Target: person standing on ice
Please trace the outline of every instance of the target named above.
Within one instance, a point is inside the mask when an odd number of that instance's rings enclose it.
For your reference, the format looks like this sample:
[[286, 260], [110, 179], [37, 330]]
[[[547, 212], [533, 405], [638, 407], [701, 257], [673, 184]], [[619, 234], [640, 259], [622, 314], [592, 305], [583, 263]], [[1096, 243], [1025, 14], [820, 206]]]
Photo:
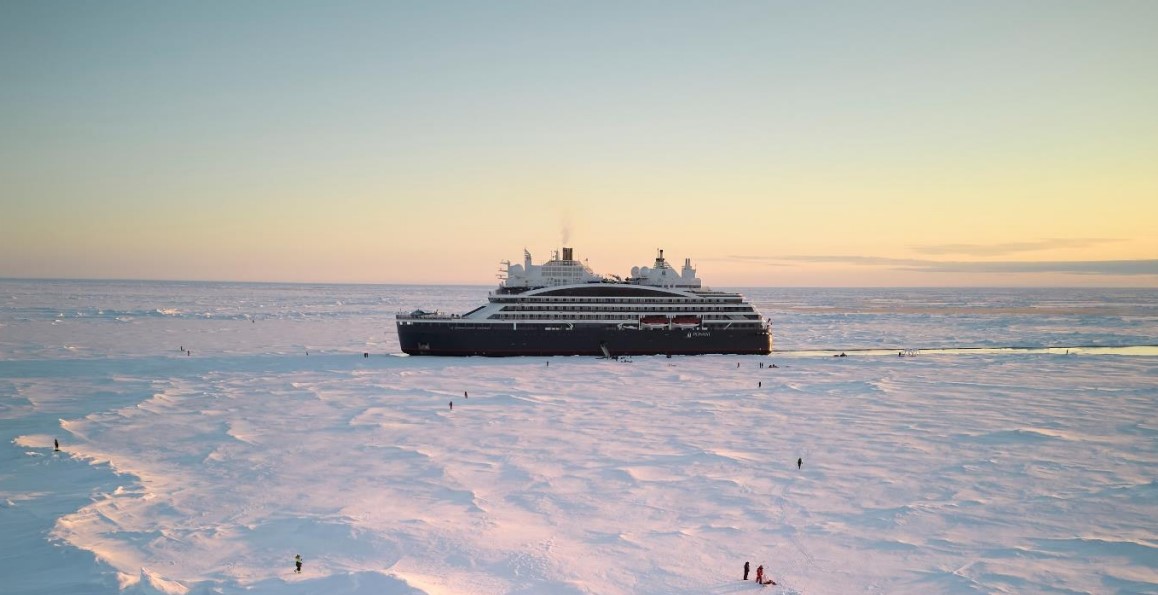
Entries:
[[750, 564], [747, 560], [744, 564], [743, 571], [743, 580], [747, 581], [748, 579], [749, 572], [750, 568]]
[[296, 554], [294, 559], [295, 565], [295, 573], [300, 573], [302, 566], [302, 559], [300, 554]]
[[797, 465], [798, 463], [798, 470], [801, 469], [802, 465], [802, 458], [798, 458]]
[[54, 437], [54, 451], [60, 451], [58, 438], [57, 440]]
[[763, 566], [761, 565], [757, 567], [755, 580], [759, 584], [763, 584]]

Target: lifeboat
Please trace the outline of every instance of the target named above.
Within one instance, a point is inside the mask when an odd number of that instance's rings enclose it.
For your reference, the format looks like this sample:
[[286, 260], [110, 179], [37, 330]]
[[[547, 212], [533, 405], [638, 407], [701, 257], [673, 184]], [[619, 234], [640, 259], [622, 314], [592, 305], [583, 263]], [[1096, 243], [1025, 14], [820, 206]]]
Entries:
[[678, 328], [691, 328], [700, 327], [702, 320], [700, 316], [692, 315], [679, 315], [672, 318], [672, 326]]
[[640, 317], [640, 328], [658, 328], [667, 327], [671, 321], [667, 316], [661, 315], [648, 315]]

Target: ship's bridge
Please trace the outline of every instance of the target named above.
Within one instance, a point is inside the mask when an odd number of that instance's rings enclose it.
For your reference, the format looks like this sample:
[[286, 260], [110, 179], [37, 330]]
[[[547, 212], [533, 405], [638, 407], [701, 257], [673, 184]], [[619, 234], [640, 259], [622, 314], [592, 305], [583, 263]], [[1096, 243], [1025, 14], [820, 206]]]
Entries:
[[702, 282], [696, 275], [696, 270], [691, 264], [690, 258], [686, 258], [681, 271], [677, 273], [664, 257], [663, 250], [659, 249], [657, 257], [652, 267], [632, 267], [631, 276], [627, 281], [632, 284], [652, 286], [691, 289], [698, 289], [702, 286]]
[[524, 264], [513, 264], [508, 261], [503, 261], [504, 269], [500, 271], [500, 287], [509, 291], [514, 290], [519, 291], [528, 289], [585, 283], [598, 283], [608, 281], [603, 277], [594, 273], [587, 264], [574, 260], [572, 248], [563, 247], [561, 256], [555, 251], [551, 260], [541, 265], [534, 264], [530, 253], [524, 249]]

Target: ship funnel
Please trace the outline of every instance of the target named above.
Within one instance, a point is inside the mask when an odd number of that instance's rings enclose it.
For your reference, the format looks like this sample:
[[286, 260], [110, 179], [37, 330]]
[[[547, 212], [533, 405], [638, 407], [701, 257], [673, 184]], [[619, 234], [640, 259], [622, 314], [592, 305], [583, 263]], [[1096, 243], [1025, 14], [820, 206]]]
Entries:
[[573, 248], [563, 247], [563, 253], [562, 260], [569, 261], [573, 260]]

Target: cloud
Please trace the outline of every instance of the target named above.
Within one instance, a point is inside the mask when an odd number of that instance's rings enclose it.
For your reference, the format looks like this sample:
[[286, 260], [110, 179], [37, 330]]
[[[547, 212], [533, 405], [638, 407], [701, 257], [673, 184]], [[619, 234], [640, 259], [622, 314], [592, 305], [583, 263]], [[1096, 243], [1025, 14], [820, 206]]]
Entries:
[[791, 264], [784, 262], [785, 258], [745, 255], [728, 255], [730, 256], [697, 258], [697, 262], [737, 262], [741, 263], [777, 267], [787, 267]]
[[914, 269], [930, 272], [1010, 273], [1063, 273], [1087, 275], [1158, 275], [1158, 260], [1113, 260], [1111, 261], [1013, 261], [991, 262], [932, 262]]
[[913, 259], [902, 259], [882, 257], [839, 255], [800, 255], [778, 256], [731, 255], [724, 257], [699, 259], [703, 261], [730, 262], [780, 267], [790, 266], [790, 262], [804, 262], [848, 264], [870, 266], [922, 266], [936, 261]]
[[920, 245], [912, 246], [913, 251], [923, 254], [938, 255], [957, 254], [969, 256], [975, 256], [988, 257], [1055, 249], [1074, 248], [1085, 248], [1098, 245], [1117, 242], [1122, 240], [1109, 238], [1052, 238], [1034, 241], [997, 243], [993, 244], [952, 244]]
[[881, 257], [849, 255], [796, 255], [780, 257], [774, 259], [801, 262], [848, 264], [860, 266], [883, 266], [895, 269], [933, 273], [1060, 273], [1087, 275], [1158, 275], [1158, 260], [1052, 261], [939, 261], [920, 259], [904, 259]]
[[804, 262], [849, 264], [869, 266], [891, 266], [896, 268], [915, 267], [923, 267], [938, 261], [918, 259], [903, 259], [884, 257], [849, 255], [794, 255], [781, 258], [785, 260]]

